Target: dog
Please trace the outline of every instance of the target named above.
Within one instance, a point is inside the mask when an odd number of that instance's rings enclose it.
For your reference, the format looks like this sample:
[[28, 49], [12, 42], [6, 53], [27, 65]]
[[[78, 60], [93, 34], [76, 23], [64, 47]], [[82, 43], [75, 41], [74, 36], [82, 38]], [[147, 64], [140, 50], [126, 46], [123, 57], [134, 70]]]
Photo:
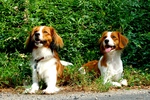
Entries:
[[64, 44], [62, 38], [57, 34], [55, 29], [53, 27], [43, 26], [37, 26], [33, 28], [32, 31], [26, 41], [26, 49], [27, 51], [32, 53], [31, 65], [32, 69], [32, 79], [33, 83], [30, 89], [27, 89], [26, 92], [31, 93], [36, 93], [39, 89], [39, 83], [38, 83], [42, 78], [45, 82], [47, 86], [47, 87], [44, 91], [43, 89], [43, 93], [55, 93], [59, 91], [60, 89], [57, 87], [56, 86], [57, 81], [60, 77], [61, 79], [63, 75], [64, 66], [72, 65], [73, 64], [59, 59], [59, 57], [57, 51], [58, 48], [62, 48]]
[[127, 86], [127, 81], [126, 79], [122, 79], [123, 73], [123, 64], [121, 58], [121, 54], [123, 50], [127, 45], [128, 43], [128, 39], [119, 32], [115, 31], [109, 32], [110, 31], [107, 31], [103, 32], [102, 36], [99, 40], [100, 48], [100, 50], [103, 55], [99, 60], [90, 61], [82, 66], [79, 70], [82, 74], [86, 74], [85, 73], [93, 70], [95, 71], [97, 76], [102, 76], [103, 78], [103, 83], [105, 84], [109, 82], [110, 83], [114, 86], [121, 87], [123, 85]]

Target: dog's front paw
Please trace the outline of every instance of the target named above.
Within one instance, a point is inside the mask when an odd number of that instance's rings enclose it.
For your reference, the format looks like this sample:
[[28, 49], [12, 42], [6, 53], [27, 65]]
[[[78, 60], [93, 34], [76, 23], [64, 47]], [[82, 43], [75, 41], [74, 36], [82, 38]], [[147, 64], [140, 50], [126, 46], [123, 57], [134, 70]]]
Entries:
[[28, 89], [27, 89], [22, 93], [27, 94], [33, 94], [37, 92], [39, 90], [30, 88]]
[[121, 84], [117, 82], [112, 82], [112, 85], [116, 87], [121, 87]]
[[31, 88], [27, 89], [22, 93], [27, 94], [35, 94], [38, 90], [39, 89], [34, 89]]
[[26, 90], [22, 93], [24, 94], [28, 94], [30, 92], [31, 88], [27, 89], [24, 89]]
[[28, 92], [31, 94], [33, 94], [37, 92], [39, 90], [37, 89], [32, 89]]
[[128, 84], [128, 83], [126, 79], [122, 79], [120, 82], [122, 85], [127, 86]]
[[25, 90], [24, 92], [25, 94], [29, 93], [32, 94], [36, 93], [39, 89], [39, 88], [38, 84], [32, 84], [31, 88]]
[[56, 87], [54, 88], [45, 88], [47, 89], [43, 90], [43, 93], [49, 94], [56, 93], [59, 91], [60, 91], [60, 89]]

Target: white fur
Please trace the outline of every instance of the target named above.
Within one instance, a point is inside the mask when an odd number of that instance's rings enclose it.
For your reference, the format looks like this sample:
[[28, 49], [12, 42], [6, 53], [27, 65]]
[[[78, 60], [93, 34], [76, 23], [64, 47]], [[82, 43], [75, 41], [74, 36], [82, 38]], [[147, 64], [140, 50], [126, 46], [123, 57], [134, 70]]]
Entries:
[[[42, 47], [40, 48], [34, 49], [32, 53], [33, 59], [32, 63], [31, 61], [32, 67], [32, 77], [33, 83], [31, 88], [30, 93], [35, 93], [39, 88], [39, 87], [38, 83], [40, 79], [44, 79], [45, 83], [46, 83], [47, 87], [44, 91], [43, 89], [43, 92], [50, 93], [54, 93], [60, 90], [56, 87], [57, 77], [57, 73], [56, 66], [57, 58], [56, 60], [53, 56], [53, 54], [49, 48], [46, 48]], [[40, 61], [39, 61], [36, 67], [36, 70], [35, 67], [36, 62], [33, 60], [38, 59], [39, 59], [39, 58], [47, 56], [48, 55], [52, 57], [48, 59], [44, 59]]]
[[64, 66], [72, 66], [73, 64], [72, 63], [61, 60], [60, 59], [60, 63]]
[[[111, 33], [113, 32], [108, 32], [107, 34], [107, 38], [105, 38], [109, 40], [108, 45], [113, 46], [115, 45], [113, 39], [111, 37]], [[103, 45], [105, 45], [105, 42], [103, 40]]]
[[82, 74], [86, 74], [86, 72], [84, 67], [80, 67], [78, 71]]
[[[111, 51], [106, 54], [107, 58], [107, 63], [106, 61], [107, 67], [105, 66], [101, 66], [101, 61], [103, 57], [103, 56], [101, 57], [98, 63], [98, 67], [101, 72], [101, 74], [104, 80], [103, 79], [104, 83], [104, 84], [108, 82], [109, 82], [113, 85], [116, 86], [121, 87], [121, 85], [127, 85], [127, 80], [123, 79], [124, 80], [121, 80], [123, 71], [123, 66], [121, 58], [121, 52], [123, 51], [119, 50], [113, 50]], [[112, 38], [111, 37], [111, 32], [108, 32], [107, 34], [107, 38], [105, 38], [109, 40], [108, 44], [112, 46], [114, 46], [115, 45]], [[103, 45], [105, 45], [105, 42], [103, 42]]]
[[[39, 37], [40, 40], [43, 40], [43, 35], [42, 31], [44, 27], [45, 26], [41, 26], [39, 31], [36, 32], [40, 34]], [[34, 38], [35, 40], [35, 35]]]

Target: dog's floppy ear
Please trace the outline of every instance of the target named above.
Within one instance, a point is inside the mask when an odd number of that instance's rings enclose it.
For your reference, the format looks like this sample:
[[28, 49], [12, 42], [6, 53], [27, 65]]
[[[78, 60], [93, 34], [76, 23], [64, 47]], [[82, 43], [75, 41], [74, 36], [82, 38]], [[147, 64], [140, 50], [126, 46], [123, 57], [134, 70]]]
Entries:
[[34, 45], [32, 41], [32, 37], [31, 34], [30, 35], [27, 39], [25, 43], [25, 48], [26, 52], [32, 52], [33, 45]]
[[102, 53], [104, 53], [104, 45], [103, 47], [104, 36], [107, 32], [106, 30], [104, 33], [103, 31], [101, 38], [99, 39], [100, 51]]
[[59, 47], [62, 48], [64, 44], [62, 38], [57, 34], [55, 29], [52, 27], [50, 27], [50, 29], [52, 36], [52, 44], [51, 42], [50, 46], [52, 49], [56, 49], [56, 51]]
[[122, 49], [127, 46], [128, 42], [128, 39], [119, 32], [118, 31], [119, 41], [119, 48]]
[[100, 52], [103, 53], [104, 49], [103, 45], [102, 36], [99, 40]]
[[25, 43], [25, 51], [27, 52], [31, 52], [32, 51], [30, 47], [32, 47], [31, 36], [31, 34], [27, 39]]
[[29, 35], [26, 40], [25, 44], [25, 48], [26, 52], [32, 52], [33, 46], [34, 46], [34, 42], [32, 40], [32, 36], [33, 38], [34, 30], [38, 27], [34, 27], [30, 33], [29, 34]]

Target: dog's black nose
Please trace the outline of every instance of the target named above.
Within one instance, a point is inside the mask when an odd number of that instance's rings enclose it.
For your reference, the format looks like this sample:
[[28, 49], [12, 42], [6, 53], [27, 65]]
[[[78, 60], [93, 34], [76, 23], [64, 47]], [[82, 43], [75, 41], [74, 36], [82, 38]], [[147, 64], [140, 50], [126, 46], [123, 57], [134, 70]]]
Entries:
[[39, 33], [35, 33], [35, 36], [39, 36], [41, 34]]
[[105, 43], [108, 44], [109, 40], [107, 39], [106, 38]]

